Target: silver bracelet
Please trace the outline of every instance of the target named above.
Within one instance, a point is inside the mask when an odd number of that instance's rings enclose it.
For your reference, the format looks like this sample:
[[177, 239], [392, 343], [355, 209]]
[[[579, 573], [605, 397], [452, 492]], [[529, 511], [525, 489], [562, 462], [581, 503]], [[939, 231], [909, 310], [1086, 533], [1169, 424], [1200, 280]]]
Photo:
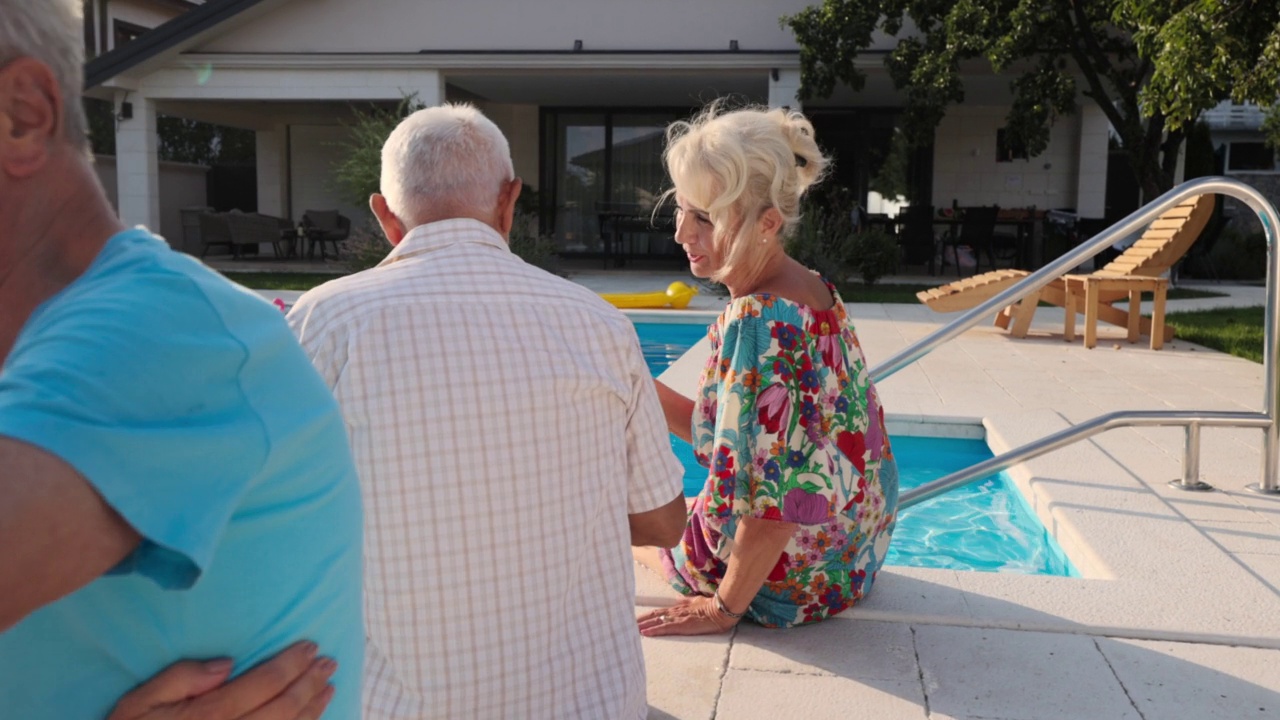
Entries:
[[719, 597], [718, 588], [713, 595], [714, 601], [719, 612], [735, 620], [740, 619], [745, 616], [745, 611], [741, 613], [735, 613], [727, 609], [727, 608], [720, 596]]

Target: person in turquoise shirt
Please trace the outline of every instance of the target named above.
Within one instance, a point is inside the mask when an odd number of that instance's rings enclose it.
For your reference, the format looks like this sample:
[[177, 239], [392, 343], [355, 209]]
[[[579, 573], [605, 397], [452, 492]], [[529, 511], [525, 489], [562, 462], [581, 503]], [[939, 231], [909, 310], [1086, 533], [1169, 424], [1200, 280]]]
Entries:
[[[222, 693], [228, 718], [253, 708], [251, 683], [216, 685], [280, 654], [298, 640], [310, 640], [337, 665], [317, 657], [314, 645], [280, 656], [303, 660], [272, 702], [302, 699], [292, 717], [303, 717], [358, 718], [363, 649], [361, 495], [339, 409], [277, 310], [141, 229], [125, 230], [114, 216], [88, 161], [80, 103], [79, 1], [0, 0], [0, 549], [0, 715], [26, 720], [191, 717], [192, 695]], [[207, 665], [208, 678], [191, 680], [164, 707], [134, 698], [112, 713], [119, 699], [141, 684], [143, 692], [175, 679], [172, 673], [146, 683], [177, 660], [228, 657], [233, 666]]]

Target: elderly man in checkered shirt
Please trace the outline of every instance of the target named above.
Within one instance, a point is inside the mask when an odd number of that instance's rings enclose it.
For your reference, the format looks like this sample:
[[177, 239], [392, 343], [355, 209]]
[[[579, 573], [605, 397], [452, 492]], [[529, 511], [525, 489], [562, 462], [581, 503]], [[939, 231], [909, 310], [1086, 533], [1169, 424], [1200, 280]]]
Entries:
[[303, 296], [289, 314], [290, 324], [343, 407], [366, 507], [365, 607], [368, 642], [363, 699], [365, 718], [643, 718], [647, 713], [643, 659], [634, 614], [634, 577], [630, 546], [677, 544], [685, 519], [680, 465], [672, 454], [663, 415], [633, 327], [623, 315], [588, 290], [524, 263], [507, 246], [521, 181], [515, 177], [507, 141], [494, 124], [470, 106], [446, 105], [418, 111], [404, 120], [385, 142], [380, 193], [371, 197], [371, 207], [394, 249], [378, 267], [322, 285]]

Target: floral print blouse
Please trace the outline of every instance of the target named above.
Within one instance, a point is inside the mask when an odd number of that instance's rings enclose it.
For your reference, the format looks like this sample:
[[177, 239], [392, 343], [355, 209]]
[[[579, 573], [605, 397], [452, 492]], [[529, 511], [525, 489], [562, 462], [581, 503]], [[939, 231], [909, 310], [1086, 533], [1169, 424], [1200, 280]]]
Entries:
[[712, 354], [701, 380], [693, 417], [694, 448], [700, 462], [710, 470], [706, 484], [695, 500], [681, 544], [663, 557], [668, 580], [684, 594], [711, 595], [723, 578], [739, 517], [751, 517], [795, 523], [799, 526], [747, 613], [765, 627], [786, 627], [818, 621], [848, 608], [867, 593], [886, 555], [897, 512], [897, 471], [883, 423], [883, 415], [855, 330], [835, 289], [828, 284], [836, 303], [830, 310], [818, 310], [766, 294], [735, 298], [708, 331]]

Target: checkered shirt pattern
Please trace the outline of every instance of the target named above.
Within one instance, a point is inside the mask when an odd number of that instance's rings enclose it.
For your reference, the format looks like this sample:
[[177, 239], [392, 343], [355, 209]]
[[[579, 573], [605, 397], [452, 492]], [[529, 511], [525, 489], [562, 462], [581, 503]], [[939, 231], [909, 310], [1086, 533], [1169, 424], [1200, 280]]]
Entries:
[[663, 415], [633, 327], [620, 312], [586, 289], [526, 264], [514, 255], [496, 232], [478, 221], [457, 219], [416, 227], [379, 267], [325, 284], [303, 296], [289, 315], [290, 324], [342, 405], [358, 467], [366, 512], [365, 602], [367, 639], [364, 718], [643, 718], [647, 714], [644, 665], [634, 617], [634, 581], [627, 515], [656, 509], [681, 495], [682, 468], [671, 452]]

